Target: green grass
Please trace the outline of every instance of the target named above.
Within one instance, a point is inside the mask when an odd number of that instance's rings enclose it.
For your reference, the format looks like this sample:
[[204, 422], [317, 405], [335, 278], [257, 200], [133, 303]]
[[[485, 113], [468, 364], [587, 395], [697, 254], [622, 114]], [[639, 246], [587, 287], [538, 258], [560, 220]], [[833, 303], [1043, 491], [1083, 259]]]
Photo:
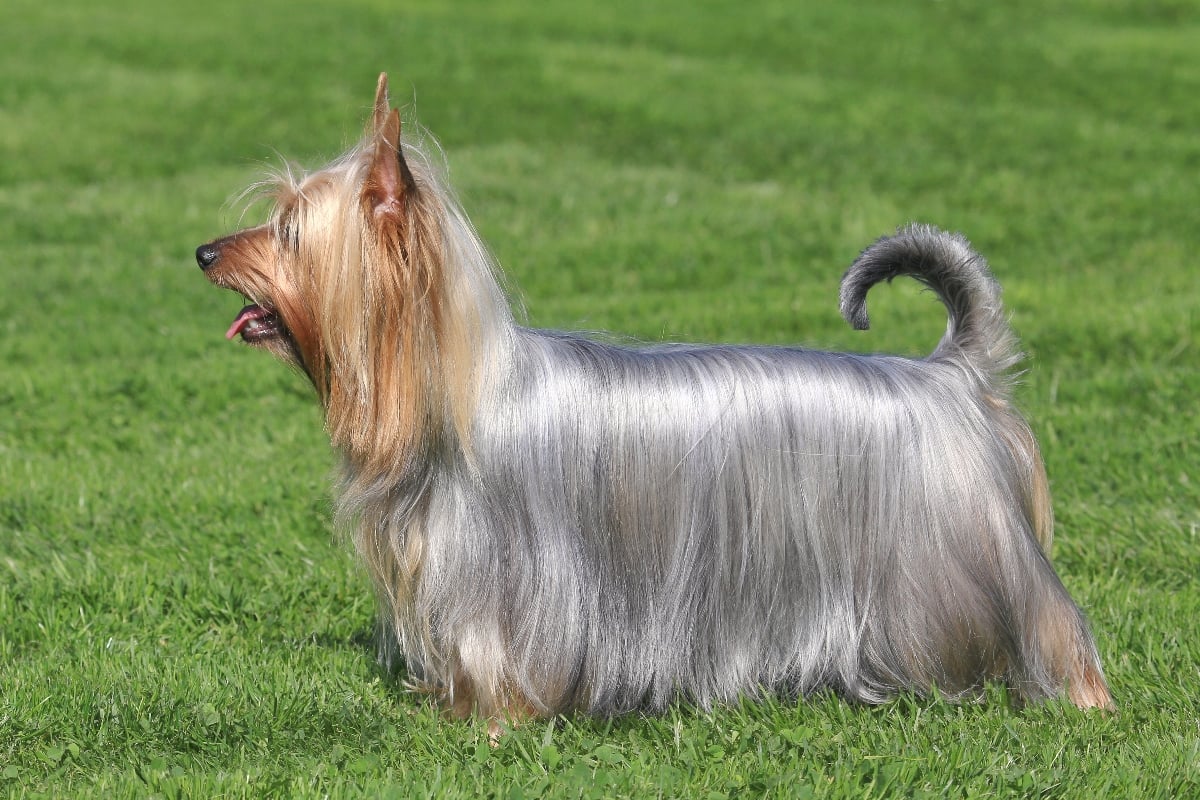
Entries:
[[[0, 796], [285, 796], [832, 797], [1200, 797], [1200, 425], [1199, 421], [1200, 249], [1200, 24], [1192, 1], [1090, 0], [1071, 2], [656, 3], [432, 2], [210, 1], [193, 12], [139, 0], [7, 0], [0, 32]], [[793, 343], [917, 354], [929, 351], [945, 323], [941, 310], [907, 284], [874, 291], [871, 334], [852, 333], [836, 314], [836, 281], [861, 246], [910, 218], [964, 231], [991, 260], [1030, 360], [1018, 397], [1044, 444], [1060, 521], [1054, 557], [1065, 582], [1092, 619], [1120, 713], [1083, 715], [1058, 703], [1015, 711], [996, 689], [987, 704], [958, 706], [910, 697], [873, 709], [826, 698], [601, 722], [578, 718], [524, 725], [492, 750], [481, 725], [446, 722], [375, 667], [370, 640], [373, 610], [366, 579], [330, 532], [327, 478], [333, 464], [310, 391], [285, 369], [220, 337], [240, 301], [204, 282], [191, 257], [196, 245], [238, 224], [228, 201], [281, 153], [314, 167], [356, 138], [380, 69], [447, 149], [456, 185], [536, 325], [613, 330], [643, 338]]]

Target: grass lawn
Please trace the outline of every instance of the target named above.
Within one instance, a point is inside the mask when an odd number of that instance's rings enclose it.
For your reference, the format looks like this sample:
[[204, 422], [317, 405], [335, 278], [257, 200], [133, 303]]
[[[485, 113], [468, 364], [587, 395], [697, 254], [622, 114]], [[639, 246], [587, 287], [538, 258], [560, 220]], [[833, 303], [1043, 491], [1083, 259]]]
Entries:
[[[173, 4], [134, 0], [5, 0], [0, 35], [0, 796], [789, 797], [1200, 797], [1200, 495], [1200, 19], [1191, 0], [756, 2], [477, 3], [280, 0]], [[192, 260], [195, 246], [238, 225], [234, 195], [282, 155], [316, 167], [358, 136], [379, 70], [446, 148], [456, 186], [535, 325], [618, 331], [642, 338], [781, 343], [926, 354], [941, 334], [945, 313], [908, 282], [874, 290], [870, 334], [851, 332], [835, 309], [839, 275], [864, 244], [914, 218], [964, 232], [989, 257], [1030, 360], [1017, 396], [1044, 445], [1059, 522], [1053, 559], [1070, 591], [1091, 617], [1120, 714], [1082, 714], [1060, 703], [1014, 710], [996, 688], [984, 704], [958, 706], [908, 697], [871, 709], [825, 697], [603, 722], [577, 718], [525, 725], [490, 749], [483, 725], [448, 722], [375, 666], [368, 581], [330, 530], [328, 480], [333, 463], [308, 386], [276, 362], [221, 338], [241, 299], [208, 286]]]

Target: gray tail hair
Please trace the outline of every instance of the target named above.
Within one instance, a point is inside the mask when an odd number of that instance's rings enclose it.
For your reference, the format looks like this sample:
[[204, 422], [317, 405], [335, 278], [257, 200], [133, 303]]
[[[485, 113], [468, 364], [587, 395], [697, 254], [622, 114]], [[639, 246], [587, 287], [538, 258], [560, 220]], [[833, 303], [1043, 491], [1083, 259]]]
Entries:
[[1023, 358], [1002, 307], [1000, 286], [994, 279], [984, 258], [975, 252], [964, 236], [944, 232], [933, 226], [914, 223], [900, 228], [894, 236], [881, 238], [864, 250], [843, 276], [840, 291], [840, 309], [843, 316], [855, 329], [866, 330], [870, 326], [865, 301], [868, 290], [877, 283], [900, 276], [910, 276], [932, 289], [948, 310], [949, 317], [946, 334], [928, 359], [932, 361], [950, 361], [966, 366], [994, 387], [1005, 384], [1006, 373]]

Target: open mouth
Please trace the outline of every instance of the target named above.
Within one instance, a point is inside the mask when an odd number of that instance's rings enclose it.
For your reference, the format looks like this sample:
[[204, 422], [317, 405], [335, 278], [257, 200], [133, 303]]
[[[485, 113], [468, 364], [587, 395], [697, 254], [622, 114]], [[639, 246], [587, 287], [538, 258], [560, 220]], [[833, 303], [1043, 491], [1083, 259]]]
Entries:
[[230, 340], [239, 333], [245, 342], [255, 343], [282, 336], [285, 331], [277, 312], [257, 304], [248, 304], [240, 311], [226, 333], [226, 338]]

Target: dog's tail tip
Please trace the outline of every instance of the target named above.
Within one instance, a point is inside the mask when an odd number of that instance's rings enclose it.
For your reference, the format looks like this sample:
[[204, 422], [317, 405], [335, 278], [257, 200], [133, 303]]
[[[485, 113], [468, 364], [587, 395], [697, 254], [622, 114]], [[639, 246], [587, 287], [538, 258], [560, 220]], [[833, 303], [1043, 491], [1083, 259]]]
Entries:
[[839, 299], [842, 316], [857, 330], [867, 330], [870, 324], [866, 306], [866, 294], [875, 284], [905, 275], [916, 279], [933, 289], [947, 309], [949, 316], [947, 331], [930, 359], [964, 358], [974, 367], [990, 375], [1002, 373], [1020, 360], [1012, 333], [1004, 314], [1000, 299], [1001, 291], [986, 262], [962, 235], [943, 231], [931, 225], [912, 223], [900, 228], [894, 235], [882, 237], [864, 250], [847, 271], [842, 280]]

